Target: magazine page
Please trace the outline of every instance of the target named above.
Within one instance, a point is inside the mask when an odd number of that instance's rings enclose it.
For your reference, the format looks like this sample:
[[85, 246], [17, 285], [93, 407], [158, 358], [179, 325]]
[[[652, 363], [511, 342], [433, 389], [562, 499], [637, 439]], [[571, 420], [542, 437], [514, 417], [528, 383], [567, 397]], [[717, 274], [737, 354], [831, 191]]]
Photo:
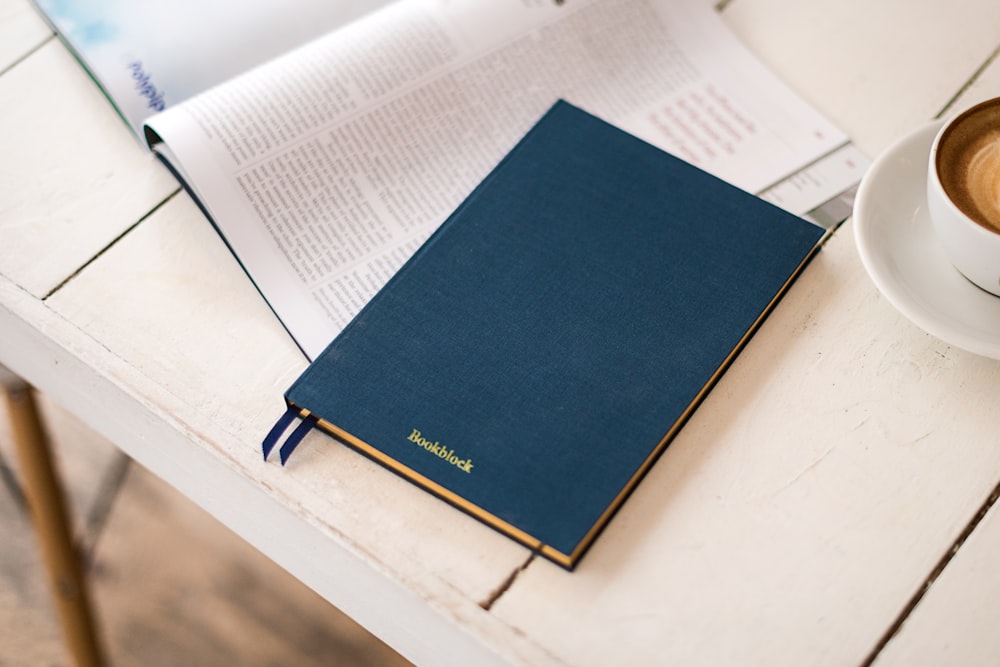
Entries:
[[534, 123], [560, 97], [751, 192], [760, 192], [845, 146], [846, 138], [763, 67], [741, 46], [704, 0], [565, 0], [481, 0], [470, 4], [439, 0], [404, 0], [156, 117], [148, 134], [187, 181], [267, 300], [308, 356], [315, 357]]
[[332, 3], [325, 0], [243, 0], [240, 4], [218, 0], [174, 0], [165, 3], [152, 0], [34, 0], [42, 13], [94, 78], [130, 127], [140, 136], [143, 121], [158, 112], [386, 4], [390, 0], [342, 0]]

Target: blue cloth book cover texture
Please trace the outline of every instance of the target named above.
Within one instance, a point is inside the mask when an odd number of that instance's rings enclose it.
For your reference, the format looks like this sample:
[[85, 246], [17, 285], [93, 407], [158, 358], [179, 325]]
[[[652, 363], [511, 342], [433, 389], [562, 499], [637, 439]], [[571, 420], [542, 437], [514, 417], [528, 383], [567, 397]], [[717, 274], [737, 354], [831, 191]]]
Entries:
[[565, 567], [571, 569], [819, 244], [823, 230], [721, 181], [567, 103], [554, 106], [289, 389], [285, 399], [313, 423], [428, 490]]

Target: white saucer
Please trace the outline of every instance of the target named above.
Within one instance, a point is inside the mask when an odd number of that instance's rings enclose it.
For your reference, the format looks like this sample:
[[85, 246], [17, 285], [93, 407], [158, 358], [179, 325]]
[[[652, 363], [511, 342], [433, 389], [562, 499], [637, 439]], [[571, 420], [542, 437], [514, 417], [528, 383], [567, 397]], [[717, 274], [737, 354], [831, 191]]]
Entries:
[[859, 188], [854, 207], [853, 222], [857, 246], [862, 262], [874, 283], [890, 303], [914, 323], [932, 335], [950, 344], [980, 355], [1000, 359], [1000, 297], [991, 295], [968, 281], [953, 267], [936, 241], [926, 209], [925, 185], [930, 147], [941, 122], [934, 122], [918, 129], [893, 145], [875, 161], [866, 174]]

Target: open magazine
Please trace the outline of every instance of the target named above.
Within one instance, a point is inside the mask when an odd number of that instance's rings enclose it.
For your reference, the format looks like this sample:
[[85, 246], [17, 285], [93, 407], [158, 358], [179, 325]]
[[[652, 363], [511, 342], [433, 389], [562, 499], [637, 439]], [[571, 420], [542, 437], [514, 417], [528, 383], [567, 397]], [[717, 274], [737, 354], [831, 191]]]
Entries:
[[[173, 34], [160, 23], [117, 55], [64, 35], [134, 128], [136, 81], [128, 63], [138, 62], [168, 103], [160, 114], [140, 96], [150, 114], [142, 126], [145, 138], [197, 198], [255, 284], [308, 357], [315, 357], [553, 103], [560, 97], [752, 193], [831, 228], [851, 211], [847, 192], [859, 181], [867, 162], [842, 133], [782, 83], [740, 44], [705, 0], [406, 0], [359, 3], [300, 2], [305, 22], [290, 21], [293, 4], [255, 1], [240, 10], [244, 15], [276, 6], [277, 17], [242, 18], [227, 31], [241, 33], [242, 46], [204, 45], [205, 53], [186, 53], [191, 36]], [[226, 56], [247, 51], [248, 45], [260, 45], [260, 57], [246, 57], [247, 71], [228, 61], [217, 83], [200, 74], [216, 53]], [[126, 82], [114, 84], [97, 66], [98, 59], [124, 69]], [[58, 9], [66, 0], [39, 0], [59, 29]], [[190, 98], [171, 100], [186, 79], [197, 80]], [[212, 42], [200, 21], [185, 24], [201, 42]], [[159, 61], [176, 53], [184, 58], [175, 74]], [[151, 2], [119, 3], [130, 18]], [[232, 10], [204, 12], [226, 23]], [[269, 60], [270, 55], [301, 39], [301, 43]], [[288, 33], [281, 45], [269, 38], [278, 32]], [[138, 46], [156, 45], [148, 56]]]

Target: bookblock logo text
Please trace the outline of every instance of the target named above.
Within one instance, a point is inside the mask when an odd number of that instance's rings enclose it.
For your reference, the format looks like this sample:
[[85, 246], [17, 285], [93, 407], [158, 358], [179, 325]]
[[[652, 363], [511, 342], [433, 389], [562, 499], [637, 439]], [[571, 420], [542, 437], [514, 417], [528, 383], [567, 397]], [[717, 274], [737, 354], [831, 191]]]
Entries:
[[432, 442], [426, 438], [424, 438], [419, 430], [414, 428], [408, 438], [408, 440], [456, 467], [464, 472], [471, 474], [473, 466], [471, 458], [463, 459], [456, 455], [453, 449], [449, 449], [443, 446], [437, 441]]

